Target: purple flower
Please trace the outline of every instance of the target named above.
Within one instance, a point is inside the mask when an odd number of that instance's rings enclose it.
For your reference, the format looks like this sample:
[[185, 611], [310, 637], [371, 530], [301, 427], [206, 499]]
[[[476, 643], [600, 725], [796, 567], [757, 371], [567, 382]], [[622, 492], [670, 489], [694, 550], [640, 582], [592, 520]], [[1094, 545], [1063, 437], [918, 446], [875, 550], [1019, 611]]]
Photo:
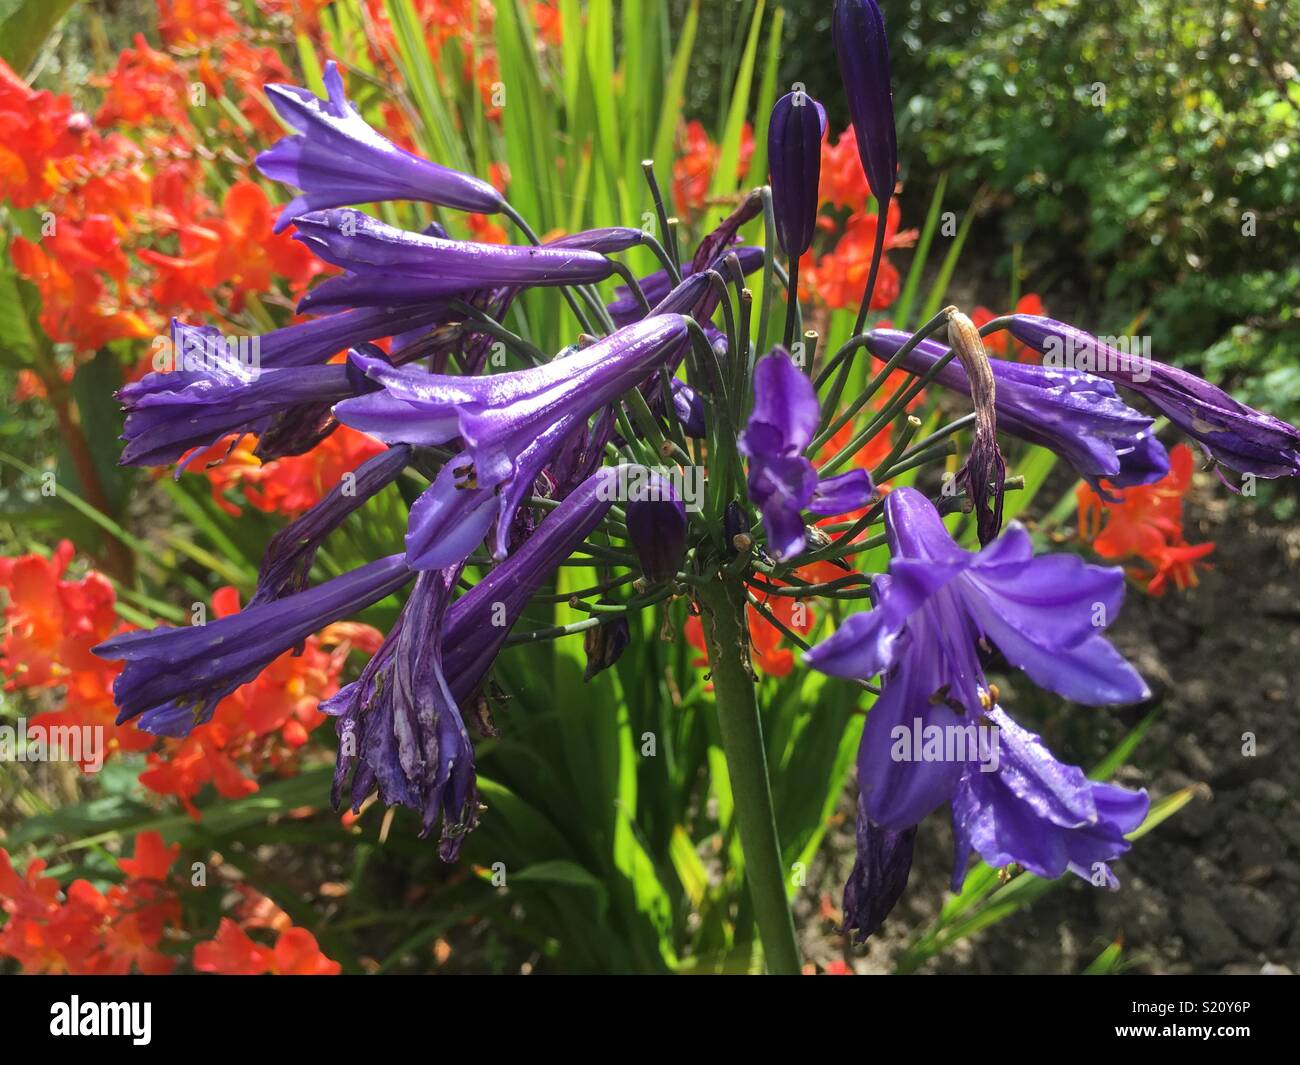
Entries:
[[793, 261], [810, 248], [815, 231], [820, 170], [820, 145], [826, 126], [826, 115], [823, 106], [801, 89], [780, 98], [774, 106], [769, 125], [768, 140], [773, 206], [777, 235], [781, 247]]
[[1138, 392], [1185, 433], [1198, 441], [1207, 454], [1229, 469], [1266, 478], [1300, 475], [1300, 430], [1283, 421], [1241, 403], [1216, 386], [1184, 370], [1151, 359], [1119, 351], [1087, 333], [1048, 317], [1011, 315], [1010, 331], [1017, 339], [1043, 353], [1046, 360], [1084, 364], [1090, 372]]
[[561, 444], [599, 409], [644, 380], [686, 338], [687, 321], [679, 315], [660, 315], [629, 326], [573, 354], [540, 367], [475, 378], [446, 376], [393, 368], [380, 360], [354, 356], [354, 363], [384, 389], [340, 403], [334, 410], [339, 420], [389, 443], [435, 446], [461, 440], [465, 451], [451, 458], [411, 510], [406, 548], [415, 568], [442, 568], [463, 560], [496, 524], [493, 554], [499, 560], [506, 557], [511, 518]]
[[285, 137], [257, 157], [256, 164], [264, 176], [304, 190], [285, 207], [274, 227], [278, 233], [299, 215], [316, 210], [388, 200], [418, 200], [466, 211], [496, 213], [505, 204], [500, 194], [486, 181], [422, 159], [395, 145], [365, 122], [347, 99], [336, 62], [329, 61], [323, 75], [328, 96], [323, 100], [301, 87], [269, 83], [265, 89], [280, 117], [299, 133]]
[[377, 788], [381, 803], [406, 806], [422, 814], [421, 838], [426, 838], [441, 819], [440, 858], [455, 861], [465, 834], [476, 826], [479, 812], [473, 748], [458, 703], [443, 671], [444, 619], [462, 567], [421, 572], [397, 622], [357, 680], [320, 704], [321, 711], [338, 717], [339, 750], [332, 789], [333, 806], [338, 809], [350, 775], [351, 808], [358, 813], [363, 800]]
[[874, 610], [849, 617], [831, 637], [808, 652], [804, 660], [814, 668], [834, 676], [865, 680], [883, 673], [884, 686], [869, 715], [859, 755], [859, 783], [869, 819], [893, 831], [908, 828], [953, 795], [965, 766], [955, 759], [904, 761], [892, 757], [896, 729], [911, 730], [916, 722], [943, 728], [978, 722], [993, 702], [977, 651], [984, 641], [997, 646], [1011, 666], [1021, 669], [1039, 686], [1089, 706], [1134, 702], [1150, 695], [1140, 676], [1100, 633], [1118, 614], [1125, 593], [1122, 569], [1089, 566], [1073, 555], [1034, 556], [1029, 536], [1016, 522], [978, 554], [965, 551], [953, 541], [933, 504], [915, 489], [899, 487], [885, 501], [886, 532], [892, 556], [888, 574], [873, 582]]
[[315, 404], [324, 404], [323, 414], [328, 417], [328, 405], [353, 394], [353, 383], [346, 366], [334, 365], [263, 369], [233, 361], [202, 370], [153, 373], [120, 389], [118, 396], [126, 413], [123, 436], [126, 443], [119, 460], [122, 465], [155, 466], [177, 461], [189, 450], [210, 446], [228, 434], [263, 433], [274, 428], [285, 411]]
[[1042, 878], [1056, 878], [1069, 870], [1098, 886], [1116, 888], [1120, 885], [1106, 863], [1128, 851], [1130, 845], [1125, 837], [1144, 821], [1150, 804], [1146, 793], [1090, 781], [1080, 768], [1057, 761], [1037, 736], [1018, 725], [997, 705], [987, 712], [988, 721], [996, 728], [999, 747], [996, 771], [986, 771], [974, 762], [967, 764], [951, 801], [956, 855], [952, 887], [957, 892], [963, 883], [970, 852], [974, 849], [992, 868], [1015, 864]]
[[203, 624], [176, 628], [166, 626], [118, 635], [92, 649], [101, 658], [127, 662], [112, 687], [120, 724], [138, 717], [138, 727], [151, 733], [168, 736], [185, 736], [193, 727], [209, 720], [221, 699], [255, 677], [277, 657], [329, 623], [355, 614], [402, 587], [414, 576], [403, 555], [394, 555], [371, 563], [298, 594], [248, 607], [233, 615]]
[[442, 819], [440, 854], [445, 861], [456, 860], [464, 835], [476, 825], [478, 812], [474, 752], [463, 721], [505, 639], [529, 599], [607, 513], [618, 468], [605, 468], [593, 475], [549, 515], [517, 552], [456, 601], [451, 600], [461, 566], [422, 572], [395, 626], [358, 679], [321, 704], [321, 710], [338, 718], [339, 751], [331, 796], [337, 809], [346, 790], [353, 811], [377, 788], [382, 802], [407, 806], [422, 814], [424, 836]]
[[896, 128], [894, 119], [887, 35], [883, 16], [875, 0], [836, 0], [832, 16], [833, 41], [863, 167], [882, 214], [893, 193], [897, 174]]
[[[1152, 420], [1124, 404], [1110, 383], [1080, 371], [992, 359], [989, 364], [996, 382], [995, 404], [999, 429], [1030, 443], [1048, 448], [1068, 461], [1078, 474], [1099, 490], [1102, 477], [1118, 487], [1157, 481], [1169, 471], [1167, 453], [1151, 430]], [[927, 372], [949, 350], [940, 342], [924, 339], [903, 359], [902, 367], [919, 376]], [[892, 329], [874, 329], [868, 336], [867, 347], [875, 357], [888, 362], [912, 334]], [[938, 373], [934, 380], [945, 388], [970, 395], [969, 379], [960, 363], [952, 359]]]
[[860, 943], [877, 932], [901, 896], [907, 884], [912, 861], [916, 827], [895, 831], [874, 824], [867, 814], [859, 797], [856, 832], [856, 859], [843, 892], [844, 931], [849, 933], [854, 943]]
[[[312, 212], [297, 218], [294, 236], [324, 260], [362, 277], [373, 273], [386, 283], [407, 276], [425, 299], [500, 286], [570, 285], [601, 281], [613, 274], [613, 265], [599, 252], [564, 246], [515, 246], [452, 240], [396, 228], [350, 208]], [[410, 290], [400, 287], [395, 290], [399, 303], [410, 299]]]
[[815, 467], [803, 454], [817, 431], [821, 413], [812, 384], [784, 350], [778, 348], [757, 362], [754, 374], [754, 407], [737, 446], [749, 460], [748, 497], [761, 508], [770, 554], [781, 562], [794, 557], [805, 547], [804, 510], [823, 515], [842, 514], [866, 505], [874, 491], [869, 475], [862, 469], [820, 481]]

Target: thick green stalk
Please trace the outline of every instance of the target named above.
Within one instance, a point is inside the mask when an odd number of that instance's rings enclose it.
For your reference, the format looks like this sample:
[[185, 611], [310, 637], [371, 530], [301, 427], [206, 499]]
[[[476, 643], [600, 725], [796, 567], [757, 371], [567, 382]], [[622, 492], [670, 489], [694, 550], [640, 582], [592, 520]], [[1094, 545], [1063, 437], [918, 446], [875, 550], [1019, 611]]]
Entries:
[[748, 630], [745, 620], [746, 592], [740, 580], [713, 580], [699, 585], [697, 594], [704, 610], [704, 628], [722, 740], [734, 799], [734, 811], [745, 861], [745, 875], [769, 974], [799, 974], [800, 956], [786, 890], [786, 873], [781, 856], [759, 712], [749, 662]]

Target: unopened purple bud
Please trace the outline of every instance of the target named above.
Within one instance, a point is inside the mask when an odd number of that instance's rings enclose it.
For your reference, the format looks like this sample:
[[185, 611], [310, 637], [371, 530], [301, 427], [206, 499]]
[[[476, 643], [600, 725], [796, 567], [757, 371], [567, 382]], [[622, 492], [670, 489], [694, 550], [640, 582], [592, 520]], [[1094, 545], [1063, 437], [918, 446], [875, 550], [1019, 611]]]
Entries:
[[782, 248], [791, 259], [799, 258], [810, 247], [815, 231], [820, 170], [820, 144], [826, 128], [826, 115], [823, 106], [800, 88], [780, 98], [774, 106], [769, 126], [768, 140], [773, 206], [778, 239]]
[[844, 889], [843, 901], [844, 929], [855, 943], [860, 943], [877, 932], [898, 901], [907, 885], [912, 861], [916, 827], [896, 831], [874, 824], [868, 816], [864, 804], [859, 800], [857, 828], [857, 857]]
[[657, 583], [676, 575], [685, 555], [688, 525], [685, 507], [669, 481], [653, 473], [645, 480], [637, 480], [632, 483], [626, 510], [628, 534], [647, 579]]
[[833, 40], [862, 164], [872, 191], [882, 210], [892, 196], [897, 173], [897, 152], [887, 39], [883, 15], [875, 0], [836, 0], [832, 18]]

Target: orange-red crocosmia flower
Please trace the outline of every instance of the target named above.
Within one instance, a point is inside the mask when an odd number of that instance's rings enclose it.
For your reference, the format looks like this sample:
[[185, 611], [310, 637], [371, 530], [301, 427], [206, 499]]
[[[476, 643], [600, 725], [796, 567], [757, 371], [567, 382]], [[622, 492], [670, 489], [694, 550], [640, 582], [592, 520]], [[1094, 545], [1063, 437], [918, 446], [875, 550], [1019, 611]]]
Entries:
[[[696, 120], [690, 120], [685, 126], [678, 155], [673, 165], [673, 199], [678, 213], [684, 217], [693, 217], [704, 208], [720, 154], [720, 147], [713, 142], [702, 124]], [[743, 178], [748, 171], [754, 149], [754, 138], [752, 126], [745, 122], [738, 153], [737, 178]]]
[[[249, 504], [265, 512], [296, 516], [317, 503], [350, 472], [385, 448], [370, 436], [346, 426], [340, 426], [306, 454], [278, 459], [262, 464], [253, 453], [254, 438], [246, 435], [232, 451], [230, 438], [223, 440], [194, 459], [187, 468], [204, 472], [212, 484], [215, 498], [225, 510], [236, 517], [240, 512], [238, 506], [226, 497], [227, 490], [239, 486]], [[208, 467], [211, 461], [219, 464]]]
[[123, 975], [133, 971], [154, 975], [171, 972], [173, 961], [157, 949], [165, 934], [178, 928], [180, 904], [166, 880], [180, 847], [165, 848], [157, 832], [146, 832], [136, 837], [134, 859], [119, 859], [119, 865], [129, 879], [103, 892], [85, 880], [71, 882], [61, 900], [58, 881], [43, 875], [47, 863], [34, 858], [23, 877], [16, 874], [8, 853], [0, 848], [0, 906], [10, 917], [0, 932], [0, 955], [15, 959], [26, 973], [65, 973], [79, 975]]
[[136, 34], [133, 49], [125, 49], [119, 54], [117, 66], [103, 81], [107, 91], [94, 120], [98, 127], [159, 125], [170, 128], [188, 125], [188, 85], [183, 71], [171, 57], [150, 47], [142, 34]]
[[[1040, 353], [1026, 345], [1018, 342], [1008, 329], [985, 337], [984, 343], [989, 354], [1005, 358], [1013, 358], [1025, 363], [1041, 363]], [[1024, 315], [1043, 316], [1047, 313], [1041, 297], [1033, 293], [1027, 293], [1018, 300], [1012, 313]], [[971, 320], [977, 328], [981, 328], [999, 315], [984, 306], [976, 306], [970, 313]]]
[[[800, 262], [801, 293], [814, 297], [833, 310], [856, 305], [861, 300], [870, 268], [878, 223], [877, 214], [860, 211], [850, 216], [833, 250], [817, 257], [810, 251]], [[899, 273], [886, 256], [882, 258], [870, 307], [877, 310], [890, 307], [898, 297], [901, 288]], [[917, 230], [899, 231], [901, 213], [896, 200], [892, 200], [886, 215], [885, 250], [910, 246], [917, 238]]]
[[212, 941], [198, 944], [194, 949], [194, 967], [197, 971], [233, 975], [255, 975], [267, 973], [278, 975], [338, 975], [341, 971], [341, 965], [325, 956], [313, 935], [305, 929], [292, 927], [280, 932], [273, 948], [264, 946], [252, 940], [240, 925], [228, 918], [222, 918], [217, 935]]
[[1085, 484], [1077, 489], [1079, 534], [1102, 557], [1114, 559], [1135, 559], [1144, 564], [1129, 568], [1130, 576], [1146, 585], [1148, 593], [1160, 596], [1171, 583], [1182, 590], [1197, 583], [1197, 567], [1215, 549], [1215, 543], [1189, 544], [1184, 538], [1182, 502], [1192, 483], [1194, 456], [1189, 446], [1180, 443], [1170, 450], [1170, 472], [1158, 482], [1121, 489], [1107, 488], [1118, 497], [1118, 503], [1104, 499]]
[[[747, 609], [753, 664], [769, 676], [787, 676], [794, 668], [794, 654], [781, 631], [774, 626], [751, 605]], [[792, 631], [802, 634], [809, 632], [815, 620], [811, 608], [801, 601], [789, 596], [768, 595], [763, 601], [766, 608]], [[708, 668], [707, 650], [702, 622], [698, 616], [689, 616], [684, 629], [687, 641], [701, 653], [691, 663], [697, 667]]]
[[[5, 594], [3, 638], [0, 642], [0, 669], [7, 691], [64, 688], [61, 707], [35, 715], [28, 724], [33, 728], [63, 726], [103, 728], [104, 752], [142, 750], [152, 745], [153, 738], [129, 726], [118, 726], [111, 684], [122, 666], [91, 655], [92, 647], [125, 628], [115, 612], [116, 594], [110, 581], [94, 570], [78, 581], [64, 577], [76, 549], [65, 539], [49, 559], [33, 554], [12, 558], [0, 558], [0, 588]], [[83, 751], [82, 766], [91, 764], [87, 752]]]

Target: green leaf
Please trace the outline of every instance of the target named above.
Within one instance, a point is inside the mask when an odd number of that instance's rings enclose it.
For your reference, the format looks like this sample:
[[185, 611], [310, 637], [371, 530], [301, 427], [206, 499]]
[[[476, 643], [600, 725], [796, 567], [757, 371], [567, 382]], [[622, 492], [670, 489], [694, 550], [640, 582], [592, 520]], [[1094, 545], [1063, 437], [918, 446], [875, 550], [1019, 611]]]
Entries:
[[62, 19], [74, 0], [0, 0], [0, 56], [21, 75], [31, 67], [46, 39]]

